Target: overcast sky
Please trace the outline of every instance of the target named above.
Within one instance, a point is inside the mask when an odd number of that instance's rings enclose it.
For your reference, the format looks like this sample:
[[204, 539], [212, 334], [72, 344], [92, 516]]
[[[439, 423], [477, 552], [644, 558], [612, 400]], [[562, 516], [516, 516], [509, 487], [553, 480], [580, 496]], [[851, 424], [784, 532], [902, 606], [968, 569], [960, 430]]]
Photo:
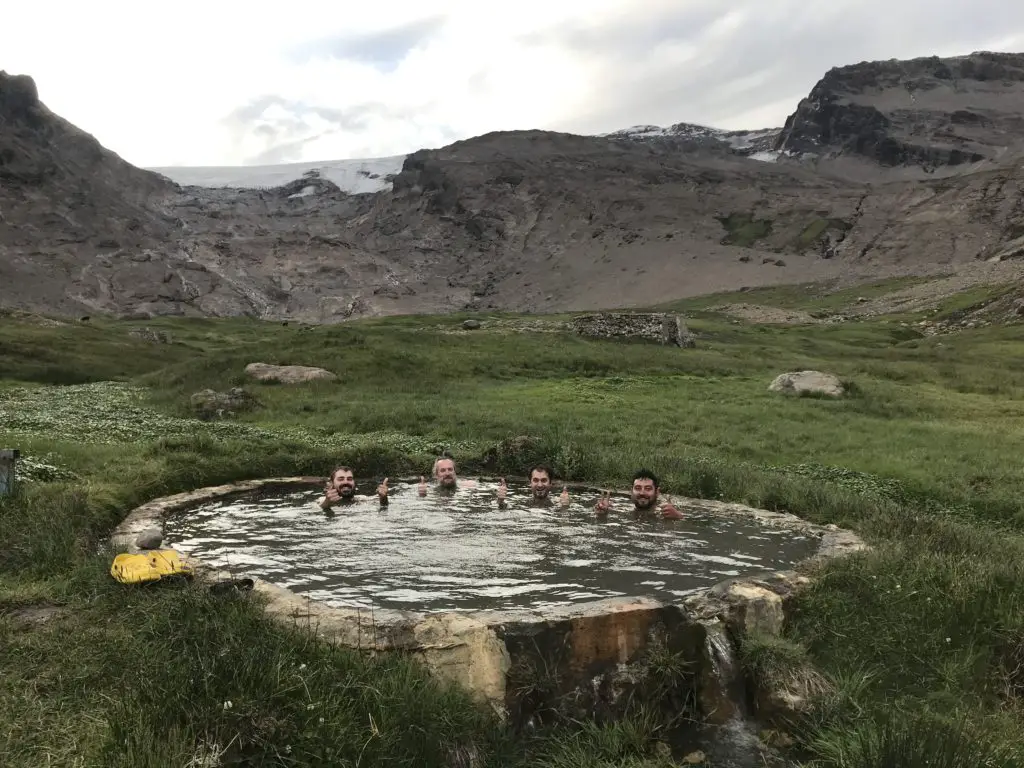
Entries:
[[445, 144], [493, 130], [539, 128], [595, 134], [637, 124], [700, 123], [730, 129], [778, 126], [828, 68], [865, 60], [960, 54], [978, 50], [1024, 51], [1024, 3], [1007, 0], [829, 0], [518, 0], [506, 3], [471, 0], [293, 0], [289, 1], [181, 0], [163, 4], [102, 0], [81, 2], [37, 0], [4, 8], [0, 69], [34, 76], [43, 102], [137, 166], [226, 165], [387, 156]]

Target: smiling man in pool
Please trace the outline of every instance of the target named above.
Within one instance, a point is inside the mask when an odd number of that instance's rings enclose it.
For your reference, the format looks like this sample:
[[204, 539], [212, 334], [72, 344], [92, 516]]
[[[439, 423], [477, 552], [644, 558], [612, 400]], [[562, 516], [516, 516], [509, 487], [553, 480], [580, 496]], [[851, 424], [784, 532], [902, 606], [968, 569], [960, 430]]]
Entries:
[[[538, 465], [531, 468], [529, 475], [532, 506], [539, 506], [548, 507], [554, 504], [550, 496], [550, 492], [552, 485], [552, 470], [545, 465]], [[507, 509], [507, 486], [504, 478], [502, 477], [497, 493], [498, 508]], [[569, 507], [570, 499], [566, 486], [563, 484], [558, 504], [561, 508]]]
[[[359, 500], [367, 500], [369, 496], [358, 496], [355, 492], [356, 483], [352, 469], [346, 466], [340, 466], [333, 471], [325, 487], [325, 495], [316, 501], [317, 506], [325, 512], [332, 513], [335, 505], [349, 505]], [[389, 502], [388, 495], [388, 478], [384, 478], [377, 490], [377, 497], [381, 506], [387, 506]]]
[[[659, 511], [664, 519], [683, 519], [683, 515], [671, 501], [667, 501], [659, 506], [659, 480], [651, 471], [644, 469], [640, 469], [634, 474], [631, 495], [634, 506], [634, 513], [638, 516], [642, 515], [655, 514]], [[610, 492], [606, 490], [595, 506], [595, 512], [598, 517], [605, 517], [613, 508]]]

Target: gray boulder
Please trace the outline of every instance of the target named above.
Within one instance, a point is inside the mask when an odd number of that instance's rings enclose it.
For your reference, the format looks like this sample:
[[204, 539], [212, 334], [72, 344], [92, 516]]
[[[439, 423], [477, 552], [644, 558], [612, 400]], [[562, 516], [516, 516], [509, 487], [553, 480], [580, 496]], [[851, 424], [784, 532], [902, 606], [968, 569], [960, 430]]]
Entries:
[[845, 389], [839, 378], [832, 374], [810, 370], [785, 373], [776, 377], [768, 387], [770, 391], [780, 392], [790, 394], [819, 394], [834, 397], [842, 397], [845, 393]]

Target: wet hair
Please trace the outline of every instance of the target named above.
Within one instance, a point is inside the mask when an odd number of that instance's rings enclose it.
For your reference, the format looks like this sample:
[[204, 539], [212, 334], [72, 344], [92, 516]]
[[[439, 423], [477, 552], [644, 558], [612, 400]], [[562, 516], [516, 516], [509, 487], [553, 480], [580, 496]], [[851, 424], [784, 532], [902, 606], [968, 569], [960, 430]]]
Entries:
[[553, 473], [550, 467], [543, 464], [539, 464], [534, 466], [530, 469], [528, 473], [528, 477], [532, 479], [533, 473], [538, 471], [545, 473], [550, 480], [554, 479]]
[[436, 476], [438, 463], [443, 460], [451, 460], [453, 463], [453, 468], [457, 469], [457, 465], [453, 456], [449, 451], [445, 450], [436, 458], [432, 465], [431, 474]]
[[633, 482], [642, 479], [648, 479], [652, 481], [656, 490], [659, 488], [660, 484], [656, 475], [649, 470], [642, 468], [633, 473]]
[[340, 471], [352, 472], [354, 477], [354, 471], [348, 466], [342, 465], [334, 468], [331, 472], [328, 478], [328, 482], [333, 482], [336, 474]]

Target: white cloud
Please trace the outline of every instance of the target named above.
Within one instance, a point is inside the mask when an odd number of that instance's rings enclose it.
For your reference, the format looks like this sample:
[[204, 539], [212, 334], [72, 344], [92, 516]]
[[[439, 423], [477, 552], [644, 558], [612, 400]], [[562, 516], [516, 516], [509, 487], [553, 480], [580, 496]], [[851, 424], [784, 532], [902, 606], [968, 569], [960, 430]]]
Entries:
[[150, 6], [112, 0], [76, 4], [42, 1], [5, 10], [2, 69], [34, 76], [45, 104], [139, 166], [211, 165], [394, 155], [500, 129], [539, 128], [600, 132], [638, 123], [704, 122], [727, 128], [778, 126], [827, 68], [866, 59], [964, 53], [976, 49], [1011, 50], [1024, 47], [1024, 7], [998, 0], [979, 0], [970, 9], [936, 5], [920, 0], [836, 0], [828, 5], [782, 0], [524, 0], [508, 6], [464, 0], [383, 0], [360, 4], [313, 0], [276, 4], [227, 0], [184, 0], [163, 6], [163, 16], [152, 16]]

